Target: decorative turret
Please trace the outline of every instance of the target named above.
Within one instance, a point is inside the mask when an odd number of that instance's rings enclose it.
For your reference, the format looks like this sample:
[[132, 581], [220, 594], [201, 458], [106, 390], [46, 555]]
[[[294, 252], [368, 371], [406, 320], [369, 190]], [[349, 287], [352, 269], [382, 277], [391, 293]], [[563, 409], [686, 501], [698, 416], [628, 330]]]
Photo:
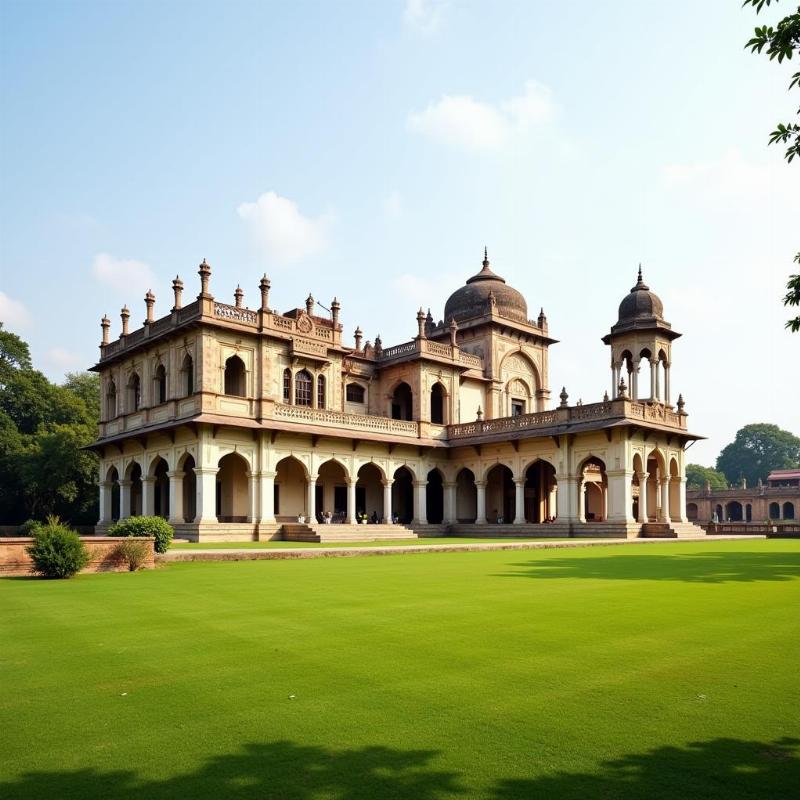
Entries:
[[110, 321], [105, 313], [101, 320], [102, 336], [102, 345], [107, 345], [109, 342], [109, 335]]
[[129, 333], [129, 324], [130, 312], [126, 304], [121, 309], [120, 315], [122, 324], [122, 336], [127, 336]]
[[382, 353], [382, 340], [380, 334], [378, 334], [375, 339], [374, 348], [375, 357], [379, 357]]
[[144, 298], [146, 306], [146, 318], [144, 324], [147, 325], [151, 324], [154, 320], [154, 313], [155, 295], [149, 289]]
[[422, 307], [420, 307], [417, 313], [416, 317], [418, 325], [418, 334], [417, 338], [422, 339], [426, 338], [425, 321], [426, 316], [424, 311]]
[[624, 378], [620, 378], [620, 380], [617, 388], [618, 392], [617, 397], [624, 399], [627, 397], [627, 387], [625, 383]]
[[261, 310], [264, 312], [269, 312], [269, 293], [271, 285], [270, 281], [265, 274], [264, 274], [259, 284], [261, 295]]
[[679, 395], [677, 402], [677, 408], [678, 414], [682, 415], [686, 415], [685, 409], [685, 402], [681, 393]]
[[309, 316], [311, 316], [313, 312], [315, 301], [311, 293], [309, 293], [305, 303], [306, 307], [306, 311]]
[[336, 297], [334, 297], [331, 303], [331, 316], [334, 329], [338, 327], [339, 321], [339, 317], [341, 305]]
[[211, 272], [211, 267], [204, 258], [199, 266], [198, 273], [201, 279], [201, 292], [200, 297], [205, 298], [210, 298], [209, 288]]
[[560, 395], [560, 407], [564, 408], [568, 406], [568, 394], [563, 386]]
[[361, 346], [363, 335], [362, 331], [358, 325], [354, 332], [355, 346], [355, 351], [361, 351]]
[[544, 312], [542, 307], [539, 315], [537, 321], [538, 326], [540, 329], [547, 330], [547, 319]]
[[237, 308], [241, 308], [243, 304], [243, 299], [244, 293], [239, 284], [234, 292], [235, 306]]
[[172, 310], [173, 311], [179, 310], [182, 306], [182, 293], [184, 286], [183, 282], [177, 274], [176, 277], [172, 282], [172, 286], [174, 295], [174, 304]]
[[456, 347], [456, 338], [458, 327], [457, 323], [454, 317], [450, 321], [449, 327], [450, 335], [450, 342], [452, 347]]

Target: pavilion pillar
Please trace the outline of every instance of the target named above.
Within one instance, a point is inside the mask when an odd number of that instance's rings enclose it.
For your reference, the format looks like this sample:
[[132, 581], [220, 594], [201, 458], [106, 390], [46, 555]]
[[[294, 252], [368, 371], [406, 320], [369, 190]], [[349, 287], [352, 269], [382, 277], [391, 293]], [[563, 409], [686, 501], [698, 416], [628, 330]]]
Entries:
[[526, 523], [524, 508], [524, 494], [526, 479], [523, 477], [521, 478], [514, 479], [515, 487], [515, 517], [513, 521], [514, 525], [521, 525]]
[[444, 515], [443, 524], [454, 524], [457, 522], [456, 501], [457, 482], [446, 482], [443, 484], [444, 492]]
[[650, 399], [654, 402], [657, 398], [657, 374], [658, 360], [650, 360]]
[[109, 481], [101, 481], [99, 485], [99, 517], [98, 524], [106, 524], [112, 522], [112, 493], [113, 483]]
[[142, 477], [141, 481], [142, 487], [142, 516], [151, 516], [154, 514], [155, 488], [155, 478], [151, 477]]
[[556, 495], [557, 518], [561, 522], [575, 522], [579, 520], [578, 507], [578, 477], [563, 474], [556, 476], [558, 489]]
[[413, 523], [422, 525], [427, 524], [427, 495], [426, 491], [427, 485], [427, 481], [415, 481], [413, 485], [415, 498], [414, 501], [414, 516]]
[[577, 510], [578, 514], [578, 521], [585, 523], [586, 521], [586, 496], [587, 484], [586, 479], [578, 478], [578, 506]]
[[348, 489], [347, 512], [347, 523], [351, 525], [357, 524], [356, 515], [356, 493], [357, 479], [350, 479], [347, 484]]
[[273, 524], [276, 522], [274, 505], [275, 495], [275, 482], [276, 472], [272, 471], [261, 472], [260, 480], [258, 484], [260, 497], [260, 523]]
[[120, 519], [124, 519], [131, 516], [131, 494], [132, 480], [119, 480], [120, 494]]
[[631, 385], [630, 388], [631, 400], [638, 400], [638, 378], [640, 369], [638, 364], [634, 366], [630, 375], [630, 381]]
[[182, 470], [168, 472], [167, 476], [169, 480], [169, 508], [170, 512], [168, 521], [172, 524], [179, 524], [184, 522], [184, 503], [183, 482], [184, 474]]
[[660, 480], [661, 492], [661, 521], [665, 523], [671, 522], [670, 513], [669, 490], [670, 477], [665, 477]]
[[648, 472], [638, 472], [636, 474], [639, 481], [639, 494], [638, 517], [638, 522], [643, 524], [648, 522], [647, 497]]
[[619, 376], [621, 366], [620, 364], [612, 363], [611, 369], [612, 377], [612, 390], [609, 396], [613, 399], [618, 396]]
[[656, 361], [655, 366], [655, 390], [654, 399], [660, 402], [661, 398], [660, 375], [659, 364], [660, 362]]
[[196, 478], [196, 516], [194, 522], [199, 523], [217, 523], [216, 506], [216, 478], [219, 468], [206, 468], [194, 467]]
[[665, 363], [664, 380], [664, 401], [665, 405], [670, 405], [670, 368], [669, 364]]
[[632, 473], [621, 468], [620, 470], [606, 471], [608, 485], [603, 489], [604, 495], [604, 520], [620, 522], [633, 522], [632, 507]]
[[[678, 497], [679, 509], [670, 508], [670, 515], [675, 521], [684, 522], [688, 522], [688, 518], [686, 512], [686, 479], [676, 476], [670, 479], [678, 485]], [[743, 515], [746, 522], [746, 506], [745, 506]], [[751, 512], [752, 515], [752, 507]]]
[[476, 524], [487, 525], [486, 510], [486, 481], [475, 481], [476, 490], [477, 510]]
[[383, 481], [384, 493], [383, 513], [384, 519], [384, 524], [393, 524], [392, 519], [392, 486], [395, 480], [389, 479]]
[[247, 472], [248, 484], [248, 511], [247, 522], [256, 523], [260, 522], [260, 516], [258, 512], [259, 506], [259, 473], [255, 472]]
[[317, 476], [311, 476], [308, 482], [307, 501], [307, 522], [313, 525], [317, 523], [316, 514], [316, 488]]

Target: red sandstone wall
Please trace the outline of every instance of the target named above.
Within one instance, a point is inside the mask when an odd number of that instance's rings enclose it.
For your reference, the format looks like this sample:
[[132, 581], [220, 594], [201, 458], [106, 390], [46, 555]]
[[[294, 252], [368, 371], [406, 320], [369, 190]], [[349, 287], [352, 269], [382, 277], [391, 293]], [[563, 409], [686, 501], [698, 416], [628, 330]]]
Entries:
[[[101, 536], [97, 537], [80, 537], [82, 541], [89, 551], [90, 560], [87, 566], [82, 572], [87, 573], [128, 571], [128, 566], [116, 557], [115, 551], [119, 543], [125, 541], [125, 537], [116, 537]], [[33, 575], [31, 560], [25, 549], [34, 541], [29, 537], [0, 537], [0, 576]], [[153, 568], [155, 564], [154, 557], [154, 539], [142, 537], [140, 540], [148, 544], [148, 555], [143, 568]]]

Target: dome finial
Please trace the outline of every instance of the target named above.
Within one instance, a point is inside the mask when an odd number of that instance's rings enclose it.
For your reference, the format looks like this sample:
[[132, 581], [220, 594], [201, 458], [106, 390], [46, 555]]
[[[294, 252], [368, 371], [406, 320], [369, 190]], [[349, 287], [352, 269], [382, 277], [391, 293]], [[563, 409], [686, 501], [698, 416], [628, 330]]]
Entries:
[[488, 269], [490, 263], [488, 259], [488, 249], [485, 245], [484, 251], [484, 255], [483, 266], [484, 269]]
[[642, 284], [643, 282], [642, 266], [640, 261], [638, 269], [637, 285]]

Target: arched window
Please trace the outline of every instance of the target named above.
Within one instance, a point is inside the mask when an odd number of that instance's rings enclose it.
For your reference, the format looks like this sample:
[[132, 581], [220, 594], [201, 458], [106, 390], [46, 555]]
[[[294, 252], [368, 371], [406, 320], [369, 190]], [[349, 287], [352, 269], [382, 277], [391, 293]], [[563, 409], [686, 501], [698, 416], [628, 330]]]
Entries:
[[283, 377], [283, 400], [286, 404], [290, 402], [291, 378], [291, 372], [288, 368], [284, 370]]
[[117, 415], [117, 394], [116, 385], [112, 378], [109, 382], [106, 394], [106, 419], [114, 419]]
[[167, 396], [167, 385], [166, 370], [163, 364], [159, 364], [154, 375], [154, 399], [156, 404], [160, 404], [166, 402]]
[[192, 357], [187, 353], [184, 357], [181, 370], [182, 374], [182, 383], [185, 397], [194, 394], [194, 370]]
[[783, 519], [788, 520], [793, 520], [795, 517], [795, 511], [793, 503], [788, 501], [783, 504], [782, 512]]
[[300, 370], [295, 377], [295, 404], [302, 406], [312, 406], [312, 379], [310, 374], [305, 370]]
[[317, 407], [324, 410], [326, 406], [326, 381], [324, 376], [318, 376], [317, 381]]
[[391, 418], [401, 420], [412, 420], [412, 415], [413, 399], [411, 387], [406, 382], [401, 382], [395, 389], [391, 402]]
[[348, 402], [364, 404], [365, 400], [365, 390], [363, 386], [355, 383], [351, 383], [346, 385], [346, 401]]
[[140, 379], [138, 374], [135, 372], [131, 374], [128, 383], [128, 393], [127, 402], [129, 412], [134, 412], [139, 410], [141, 401], [141, 396]]
[[224, 385], [224, 392], [226, 395], [239, 396], [243, 397], [246, 396], [246, 371], [244, 363], [239, 356], [235, 355], [227, 359], [225, 366]]
[[432, 423], [441, 425], [445, 424], [444, 411], [445, 402], [444, 404], [445, 395], [444, 390], [441, 384], [437, 383], [431, 388], [430, 401], [430, 418]]

